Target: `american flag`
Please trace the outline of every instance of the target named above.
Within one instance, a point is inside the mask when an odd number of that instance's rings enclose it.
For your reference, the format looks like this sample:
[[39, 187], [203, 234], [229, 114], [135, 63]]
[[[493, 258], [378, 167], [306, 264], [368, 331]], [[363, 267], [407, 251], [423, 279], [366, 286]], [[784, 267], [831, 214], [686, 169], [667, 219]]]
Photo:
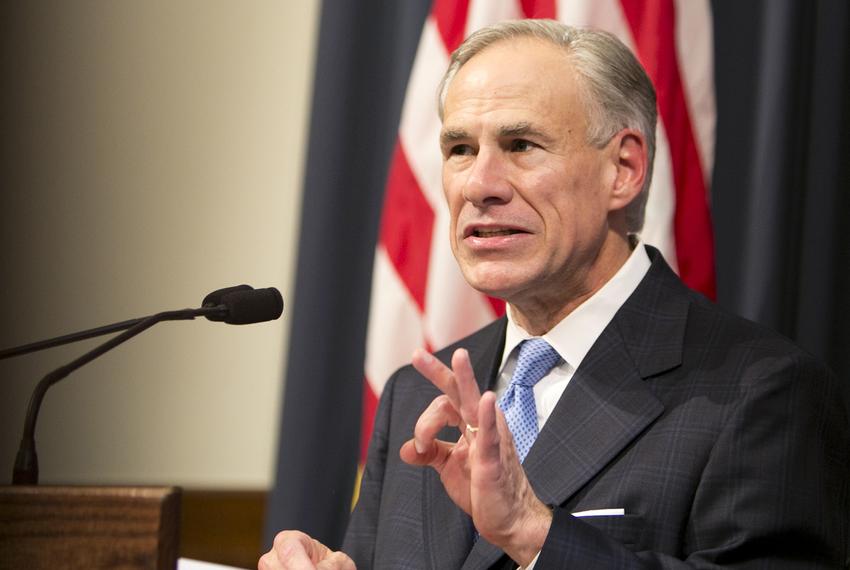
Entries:
[[659, 113], [655, 170], [648, 200], [643, 240], [657, 247], [689, 286], [713, 298], [715, 293], [713, 237], [708, 202], [709, 179], [713, 164], [715, 117], [711, 15], [709, 0], [435, 0], [423, 29], [407, 88], [395, 149], [387, 180], [379, 241], [375, 252], [366, 351], [363, 419], [361, 435], [361, 466], [364, 461], [376, 407], [385, 381], [399, 367], [407, 363], [415, 347], [439, 349], [479, 329], [504, 312], [504, 302], [481, 295], [466, 284], [452, 256], [448, 240], [449, 219], [441, 188], [441, 156], [438, 144], [440, 125], [436, 110], [436, 87], [448, 64], [451, 52], [473, 31], [501, 20], [524, 18], [552, 18], [574, 26], [587, 26], [612, 32], [636, 53], [657, 89]]

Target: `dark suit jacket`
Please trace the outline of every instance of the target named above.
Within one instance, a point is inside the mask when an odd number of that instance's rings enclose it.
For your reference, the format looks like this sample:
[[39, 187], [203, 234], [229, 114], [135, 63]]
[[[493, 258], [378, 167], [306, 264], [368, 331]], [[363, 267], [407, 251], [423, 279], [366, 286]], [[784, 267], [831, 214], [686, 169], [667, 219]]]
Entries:
[[[846, 556], [848, 501], [848, 422], [840, 385], [824, 366], [775, 333], [724, 312], [682, 284], [655, 250], [649, 248], [653, 263], [647, 275], [586, 355], [523, 464], [536, 494], [554, 509], [554, 521], [536, 568], [841, 568]], [[361, 568], [481, 569], [506, 566], [511, 563], [498, 548], [476, 537], [470, 519], [449, 500], [434, 469], [408, 466], [399, 460], [398, 449], [411, 436], [417, 417], [439, 392], [410, 366], [398, 370], [385, 387], [378, 411], [360, 496], [343, 547]], [[446, 363], [456, 347], [468, 348], [481, 388], [493, 386], [503, 348], [505, 327], [504, 318], [437, 354]], [[624, 507], [626, 515], [576, 518], [570, 512]], [[460, 432], [447, 428], [442, 439], [455, 440]]]

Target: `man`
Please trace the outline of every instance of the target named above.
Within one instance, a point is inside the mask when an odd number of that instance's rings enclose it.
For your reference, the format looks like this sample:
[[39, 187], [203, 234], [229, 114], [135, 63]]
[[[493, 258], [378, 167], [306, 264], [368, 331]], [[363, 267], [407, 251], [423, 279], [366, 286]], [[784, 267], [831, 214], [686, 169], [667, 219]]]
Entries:
[[476, 289], [508, 301], [508, 316], [433, 356], [421, 351], [388, 382], [381, 399], [360, 497], [341, 553], [334, 553], [299, 532], [281, 532], [259, 568], [432, 568], [660, 568], [837, 568], [846, 561], [848, 449], [847, 418], [836, 378], [785, 339], [723, 312], [682, 285], [655, 250], [638, 243], [654, 149], [655, 99], [651, 84], [633, 56], [613, 36], [540, 21], [502, 23], [474, 34], [454, 53], [440, 93], [444, 189], [451, 216], [450, 245], [467, 281]]

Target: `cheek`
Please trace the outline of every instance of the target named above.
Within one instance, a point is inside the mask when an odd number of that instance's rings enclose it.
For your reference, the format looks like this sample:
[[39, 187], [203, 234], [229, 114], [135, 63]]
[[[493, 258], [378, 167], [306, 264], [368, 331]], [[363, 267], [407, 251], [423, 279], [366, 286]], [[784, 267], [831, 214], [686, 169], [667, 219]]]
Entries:
[[448, 227], [448, 237], [450, 246], [453, 251], [456, 249], [458, 239], [457, 238], [457, 233], [458, 219], [456, 213], [452, 212], [450, 215], [450, 219]]
[[579, 182], [569, 187], [562, 187], [558, 194], [553, 194], [546, 204], [546, 226], [547, 238], [554, 242], [553, 247], [559, 250], [563, 247], [570, 247], [595, 233], [593, 229], [603, 224], [607, 214], [607, 205], [599, 199], [599, 193]]
[[462, 186], [460, 178], [457, 174], [452, 174], [446, 171], [446, 167], [444, 166], [442, 178], [442, 187], [445, 200], [453, 217], [457, 214], [463, 201], [463, 195]]
[[453, 202], [449, 201], [448, 204], [449, 218], [448, 229], [447, 227], [448, 235], [447, 235], [450, 247], [453, 252], [457, 250], [459, 239], [457, 233], [460, 222], [460, 219], [462, 207], [462, 203]]
[[582, 199], [583, 190], [581, 181], [567, 175], [563, 172], [555, 172], [545, 176], [539, 176], [534, 187], [539, 188], [538, 198], [532, 205], [546, 222], [548, 226], [547, 230], [563, 236], [576, 223], [577, 219], [582, 217], [585, 206]]

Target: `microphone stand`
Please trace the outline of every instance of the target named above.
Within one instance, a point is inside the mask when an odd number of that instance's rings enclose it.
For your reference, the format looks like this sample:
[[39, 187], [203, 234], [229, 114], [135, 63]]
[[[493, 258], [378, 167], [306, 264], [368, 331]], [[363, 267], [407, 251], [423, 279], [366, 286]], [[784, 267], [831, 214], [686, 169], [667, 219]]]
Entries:
[[[25, 353], [40, 349], [30, 347], [47, 344], [52, 346], [126, 329], [123, 333], [114, 337], [69, 363], [47, 374], [36, 386], [30, 399], [21, 442], [15, 461], [12, 484], [17, 485], [36, 485], [38, 481], [38, 465], [34, 435], [36, 421], [41, 404], [48, 388], [68, 376], [70, 373], [161, 321], [174, 320], [191, 320], [200, 316], [224, 319], [229, 311], [225, 305], [187, 309], [162, 312], [148, 317], [127, 321], [28, 345], [13, 350], [27, 349]], [[49, 344], [58, 340], [62, 341], [55, 344]], [[8, 354], [2, 357], [12, 356]]]

